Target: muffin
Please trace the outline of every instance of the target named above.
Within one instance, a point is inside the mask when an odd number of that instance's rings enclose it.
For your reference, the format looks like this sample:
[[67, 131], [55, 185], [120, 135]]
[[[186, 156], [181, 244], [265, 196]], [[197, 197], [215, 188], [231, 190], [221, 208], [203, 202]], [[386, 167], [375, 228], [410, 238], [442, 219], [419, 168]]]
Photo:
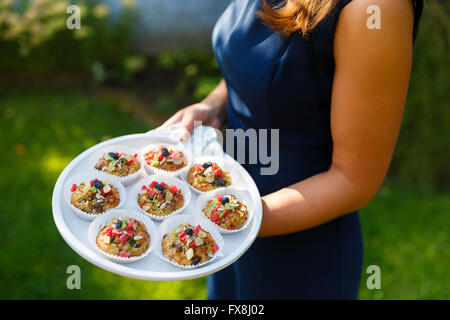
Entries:
[[208, 202], [205, 208], [202, 209], [202, 211], [205, 215], [210, 220], [220, 227], [224, 229], [231, 230], [236, 230], [241, 228], [245, 223], [248, 217], [248, 210], [245, 204], [238, 201], [234, 195], [219, 195]]
[[216, 162], [206, 162], [202, 164], [196, 164], [189, 170], [188, 175], [188, 183], [196, 189], [203, 192], [210, 191], [222, 187], [226, 187], [231, 185], [231, 179], [229, 173], [218, 165]]
[[168, 233], [163, 236], [161, 245], [162, 245], [162, 253], [172, 261], [183, 266], [192, 266], [209, 261], [219, 249], [218, 246], [210, 234], [206, 231], [202, 229], [200, 225], [196, 227], [189, 224], [181, 224]]
[[141, 165], [137, 158], [137, 154], [133, 155], [129, 155], [124, 153], [114, 152], [108, 152], [103, 155], [98, 161], [95, 165], [95, 169], [103, 172], [121, 177], [127, 176], [131, 174], [136, 173], [141, 167]]
[[73, 183], [71, 190], [71, 204], [75, 207], [89, 214], [100, 214], [119, 205], [120, 201], [120, 196], [117, 188], [105, 181], [95, 179], [88, 182], [83, 182], [78, 185]]
[[153, 215], [160, 216], [165, 216], [169, 215], [183, 206], [184, 201], [184, 197], [180, 189], [173, 185], [168, 185], [164, 182], [160, 182], [152, 181], [149, 186], [145, 186], [145, 185], [141, 188], [142, 192], [138, 193], [137, 201], [140, 208], [146, 212]]
[[173, 172], [187, 166], [188, 160], [184, 154], [180, 151], [162, 145], [157, 148], [151, 150], [144, 154], [144, 159], [149, 166], [164, 170]]
[[123, 218], [115, 218], [109, 223], [102, 226], [96, 238], [96, 243], [100, 250], [112, 255], [127, 258], [139, 256], [146, 252], [150, 244], [150, 237], [147, 229], [144, 223], [129, 217]]

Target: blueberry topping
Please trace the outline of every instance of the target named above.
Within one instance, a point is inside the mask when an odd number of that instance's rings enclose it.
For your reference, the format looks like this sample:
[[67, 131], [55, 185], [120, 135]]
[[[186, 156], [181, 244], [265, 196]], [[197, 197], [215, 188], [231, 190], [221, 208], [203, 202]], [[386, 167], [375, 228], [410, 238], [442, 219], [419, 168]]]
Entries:
[[109, 152], [108, 155], [112, 158], [116, 160], [119, 159], [119, 156], [116, 154], [112, 152]]
[[202, 167], [205, 169], [213, 165], [212, 164], [211, 162], [206, 162], [204, 163], [203, 163]]
[[221, 204], [224, 205], [229, 202], [229, 198], [227, 197], [223, 197], [221, 200]]
[[162, 150], [161, 148], [161, 153], [166, 157], [168, 157], [170, 154], [167, 148], [163, 148]]
[[193, 234], [193, 229], [191, 228], [186, 228], [185, 231], [187, 235], [192, 236]]
[[154, 185], [154, 189], [155, 188], [160, 191], [164, 191], [165, 187], [160, 184], [155, 183], [157, 184]]
[[226, 180], [219, 180], [217, 183], [218, 186], [226, 186], [227, 183]]
[[122, 225], [122, 221], [120, 220], [118, 220], [115, 226], [116, 229], [120, 229]]
[[197, 256], [196, 256], [192, 258], [192, 264], [194, 265], [198, 264], [201, 260], [201, 257]]
[[98, 189], [102, 189], [104, 186], [102, 182], [98, 180], [94, 180], [93, 183], [94, 186]]

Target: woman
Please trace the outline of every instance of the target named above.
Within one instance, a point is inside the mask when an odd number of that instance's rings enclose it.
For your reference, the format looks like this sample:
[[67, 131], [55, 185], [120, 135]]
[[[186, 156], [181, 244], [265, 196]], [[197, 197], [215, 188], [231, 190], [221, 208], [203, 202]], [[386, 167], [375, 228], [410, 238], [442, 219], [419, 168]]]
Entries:
[[252, 246], [236, 263], [208, 278], [209, 299], [357, 299], [361, 276], [363, 247], [357, 210], [368, 204], [376, 193], [386, 174], [398, 134], [409, 81], [412, 56], [412, 47], [423, 5], [422, 0], [288, 0], [269, 4], [264, 0], [234, 0], [228, 7], [217, 23], [213, 33], [213, 48], [224, 78], [207, 98], [178, 112], [162, 126], [168, 126], [179, 122], [185, 130], [182, 140], [192, 131], [194, 119], [219, 129], [228, 119], [228, 128], [280, 129], [279, 172], [273, 176], [260, 176], [260, 165], [244, 165], [255, 181], [262, 195], [263, 217], [259, 236]]

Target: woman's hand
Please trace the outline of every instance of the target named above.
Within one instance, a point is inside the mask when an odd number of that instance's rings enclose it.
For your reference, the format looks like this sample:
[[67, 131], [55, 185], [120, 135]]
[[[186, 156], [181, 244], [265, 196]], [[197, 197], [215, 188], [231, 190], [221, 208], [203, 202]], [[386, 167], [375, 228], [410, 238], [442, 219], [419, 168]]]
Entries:
[[223, 79], [216, 88], [202, 101], [184, 108], [180, 110], [176, 113], [163, 124], [159, 128], [166, 128], [175, 124], [180, 123], [180, 140], [185, 141], [189, 138], [194, 128], [194, 121], [201, 121], [203, 125], [208, 125], [218, 129], [220, 129], [226, 118], [227, 92], [226, 85]]

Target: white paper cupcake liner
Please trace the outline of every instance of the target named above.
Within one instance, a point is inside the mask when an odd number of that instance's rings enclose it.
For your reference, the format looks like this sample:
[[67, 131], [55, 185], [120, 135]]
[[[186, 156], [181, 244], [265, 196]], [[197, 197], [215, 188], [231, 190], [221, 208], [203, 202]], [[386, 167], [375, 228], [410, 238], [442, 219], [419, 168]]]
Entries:
[[104, 148], [99, 149], [90, 156], [89, 161], [89, 166], [92, 170], [96, 170], [95, 165], [101, 157], [103, 157], [105, 153], [113, 152], [124, 153], [130, 155], [138, 154], [137, 159], [141, 166], [139, 170], [134, 173], [124, 176], [119, 176], [107, 173], [103, 171], [97, 170], [97, 171], [105, 173], [109, 176], [114, 177], [120, 180], [125, 186], [130, 184], [138, 179], [143, 174], [144, 170], [144, 162], [142, 157], [138, 149], [137, 149], [122, 145], [111, 145]]
[[[93, 170], [88, 172], [70, 177], [68, 179], [64, 185], [64, 198], [67, 203], [72, 209], [75, 214], [79, 217], [87, 221], [91, 221], [100, 216], [114, 209], [118, 209], [122, 206], [126, 199], [126, 193], [125, 188], [121, 182], [117, 179], [111, 176], [97, 170]], [[97, 179], [103, 181], [108, 181], [108, 183], [116, 188], [119, 193], [120, 201], [118, 205], [114, 208], [109, 209], [100, 214], [94, 214], [88, 213], [78, 208], [71, 204], [71, 198], [72, 194], [71, 189], [73, 184], [79, 185], [80, 183], [84, 182], [86, 183], [93, 179]]]
[[[171, 176], [159, 174], [155, 174], [149, 176], [144, 179], [139, 181], [134, 187], [131, 192], [132, 199], [136, 206], [139, 211], [148, 217], [156, 221], [163, 221], [170, 217], [180, 213], [188, 206], [191, 200], [191, 193], [188, 185], [179, 179]], [[184, 198], [183, 201], [183, 206], [179, 209], [174, 211], [170, 214], [166, 216], [159, 216], [151, 214], [147, 212], [140, 207], [138, 203], [138, 193], [144, 193], [141, 186], [148, 186], [152, 181], [163, 182], [169, 185], [175, 185], [179, 189], [180, 189]]]
[[[230, 187], [234, 185], [238, 181], [237, 172], [234, 166], [235, 166], [234, 160], [230, 160], [231, 158], [211, 156], [198, 156], [193, 159], [192, 164], [181, 176], [182, 180], [197, 194], [201, 195]], [[188, 183], [188, 175], [191, 168], [198, 164], [202, 164], [209, 161], [217, 164], [229, 173], [231, 180], [231, 185], [226, 187], [219, 187], [213, 190], [207, 191], [202, 191], [197, 189]]]
[[[172, 176], [180, 176], [184, 174], [191, 166], [193, 157], [190, 151], [181, 144], [176, 144], [160, 142], [161, 143], [153, 143], [146, 146], [140, 150], [140, 153], [144, 163], [146, 169], [149, 174], [162, 174]], [[188, 162], [186, 166], [178, 170], [174, 171], [170, 171], [151, 166], [146, 162], [145, 157], [146, 153], [157, 148], [162, 145], [175, 150], [181, 151], [186, 158]]]
[[[254, 213], [254, 208], [250, 198], [246, 193], [235, 188], [230, 187], [219, 189], [209, 192], [203, 194], [198, 197], [196, 204], [196, 214], [202, 218], [215, 225], [221, 234], [230, 234], [242, 231], [246, 229], [250, 223], [253, 217]], [[223, 228], [216, 224], [207, 217], [201, 210], [206, 207], [208, 202], [213, 199], [220, 195], [234, 195], [238, 201], [246, 205], [248, 213], [247, 218], [245, 222], [241, 228], [234, 230], [230, 230]]]
[[[150, 219], [139, 212], [133, 210], [123, 209], [116, 209], [96, 218], [90, 225], [88, 231], [88, 239], [91, 245], [95, 248], [96, 252], [117, 263], [130, 263], [142, 259], [150, 254], [155, 248], [159, 239], [158, 230], [155, 224]], [[150, 244], [147, 250], [139, 256], [127, 258], [106, 253], [99, 248], [96, 243], [96, 239], [103, 225], [110, 223], [114, 218], [121, 218], [129, 217], [135, 219], [143, 223], [147, 229], [150, 237]]]
[[[158, 231], [159, 235], [158, 243], [156, 249], [157, 254], [164, 260], [180, 268], [189, 270], [201, 267], [213, 261], [219, 257], [223, 257], [223, 253], [224, 241], [220, 233], [214, 225], [210, 222], [195, 215], [178, 215], [171, 217], [163, 222], [161, 224]], [[210, 233], [210, 234], [216, 243], [219, 249], [210, 260], [193, 266], [187, 266], [181, 265], [171, 260], [163, 254], [162, 249], [162, 240], [165, 234], [169, 233], [176, 227], [181, 224], [186, 224], [186, 223], [190, 224], [194, 226], [200, 225], [202, 229]]]

